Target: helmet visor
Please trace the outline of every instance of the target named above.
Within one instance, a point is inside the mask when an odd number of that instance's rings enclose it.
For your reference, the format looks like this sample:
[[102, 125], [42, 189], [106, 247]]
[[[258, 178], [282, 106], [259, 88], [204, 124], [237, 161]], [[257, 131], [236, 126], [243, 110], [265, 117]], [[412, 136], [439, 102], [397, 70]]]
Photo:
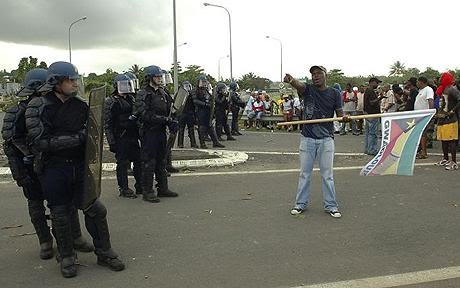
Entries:
[[191, 92], [192, 90], [192, 85], [189, 83], [183, 83], [182, 87], [184, 87], [182, 88], [188, 92]]
[[123, 80], [117, 82], [117, 89], [118, 93], [123, 94], [135, 93], [135, 85], [132, 80]]

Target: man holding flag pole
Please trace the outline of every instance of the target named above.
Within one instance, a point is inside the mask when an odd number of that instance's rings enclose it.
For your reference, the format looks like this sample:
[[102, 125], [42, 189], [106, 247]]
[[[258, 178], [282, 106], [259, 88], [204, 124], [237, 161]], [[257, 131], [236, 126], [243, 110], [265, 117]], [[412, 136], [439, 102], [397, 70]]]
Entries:
[[[301, 138], [299, 150], [301, 168], [295, 205], [291, 211], [291, 215], [297, 215], [302, 213], [307, 209], [311, 191], [311, 177], [315, 160], [318, 159], [322, 181], [322, 188], [324, 204], [324, 210], [335, 218], [340, 218], [341, 214], [338, 208], [333, 173], [333, 163], [335, 147], [334, 142], [334, 129], [333, 122], [329, 122], [303, 125], [301, 133]], [[341, 96], [338, 91], [326, 85], [326, 76], [327, 70], [322, 66], [314, 66], [309, 69], [312, 76], [313, 85], [303, 83], [293, 78], [290, 74], [286, 74], [284, 78], [284, 82], [288, 83], [297, 90], [299, 97], [302, 97], [304, 101], [304, 107], [303, 118], [309, 120], [313, 119], [332, 118], [335, 112], [339, 119], [344, 121], [348, 121], [350, 117], [343, 117], [343, 112], [341, 102]]]
[[[291, 215], [299, 215], [307, 209], [311, 191], [311, 177], [314, 162], [318, 158], [322, 183], [322, 188], [325, 211], [335, 218], [341, 217], [338, 206], [333, 175], [334, 141], [334, 134], [333, 121], [348, 121], [355, 119], [382, 118], [382, 144], [376, 155], [362, 170], [360, 174], [365, 176], [382, 175], [412, 175], [418, 144], [425, 128], [435, 113], [435, 109], [431, 109], [380, 114], [371, 114], [355, 116], [343, 116], [340, 95], [337, 90], [331, 88], [326, 85], [326, 76], [327, 70], [322, 66], [313, 66], [309, 69], [312, 76], [313, 85], [302, 83], [287, 73], [283, 80], [296, 89], [299, 95], [304, 101], [304, 114], [302, 115], [305, 120], [279, 123], [278, 126], [298, 124], [303, 124], [299, 149], [300, 163], [300, 173], [295, 205], [291, 211]], [[335, 111], [338, 117], [332, 118]]]

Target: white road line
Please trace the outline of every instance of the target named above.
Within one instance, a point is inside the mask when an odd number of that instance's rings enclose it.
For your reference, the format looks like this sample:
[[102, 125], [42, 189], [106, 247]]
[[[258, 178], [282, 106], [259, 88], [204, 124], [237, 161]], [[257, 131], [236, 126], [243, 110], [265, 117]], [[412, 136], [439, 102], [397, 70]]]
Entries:
[[[264, 174], [271, 173], [299, 173], [301, 169], [295, 168], [291, 169], [281, 169], [269, 170], [265, 170], [233, 171], [229, 171], [207, 172], [197, 172], [179, 173], [175, 173], [170, 176], [174, 177], [188, 177], [207, 176], [229, 175], [227, 176], [237, 175]], [[349, 166], [347, 167], [334, 167], [335, 172], [336, 171], [359, 170], [363, 168], [363, 166]], [[434, 167], [434, 163], [419, 163], [414, 165], [417, 167], [432, 166]], [[116, 179], [116, 176], [103, 176], [101, 180], [111, 180]], [[0, 184], [5, 184], [12, 183], [14, 180], [8, 180], [4, 181], [0, 181]], [[319, 171], [319, 168], [314, 168], [313, 171]], [[129, 176], [130, 179], [133, 179], [133, 176]]]
[[[253, 154], [272, 155], [299, 155], [299, 152], [292, 152], [274, 151], [239, 151], [248, 154]], [[363, 154], [364, 153], [348, 152], [336, 152], [335, 155], [340, 156], [366, 156], [371, 157], [371, 156]], [[428, 155], [439, 156], [443, 155], [442, 154], [442, 153], [428, 153]]]
[[291, 287], [294, 288], [341, 288], [345, 287], [350, 288], [382, 288], [403, 286], [408, 285], [419, 284], [450, 279], [459, 278], [460, 276], [460, 266], [453, 266], [444, 268], [421, 271], [383, 276], [367, 278], [336, 282], [302, 286]]

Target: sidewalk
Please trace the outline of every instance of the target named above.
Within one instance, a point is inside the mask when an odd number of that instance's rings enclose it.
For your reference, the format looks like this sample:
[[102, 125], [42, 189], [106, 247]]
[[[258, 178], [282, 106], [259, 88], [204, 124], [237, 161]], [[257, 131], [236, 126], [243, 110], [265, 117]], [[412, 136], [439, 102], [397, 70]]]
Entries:
[[[249, 156], [246, 153], [237, 151], [222, 150], [204, 149], [188, 149], [173, 149], [172, 154], [173, 162], [172, 160], [173, 167], [180, 169], [198, 168], [213, 167], [232, 166], [246, 162]], [[116, 164], [113, 158], [113, 154], [107, 154], [108, 151], [104, 151], [102, 170], [106, 172], [111, 172], [116, 170]], [[9, 167], [0, 167], [0, 175], [10, 175], [11, 172]]]

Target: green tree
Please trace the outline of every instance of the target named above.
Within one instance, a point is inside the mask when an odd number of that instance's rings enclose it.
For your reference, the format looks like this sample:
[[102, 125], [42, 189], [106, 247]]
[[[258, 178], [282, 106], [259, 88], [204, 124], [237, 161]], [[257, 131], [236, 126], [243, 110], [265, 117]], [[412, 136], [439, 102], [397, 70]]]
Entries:
[[343, 88], [344, 88], [347, 81], [346, 80], [344, 76], [344, 73], [340, 70], [342, 69], [331, 69], [327, 74], [327, 81], [328, 85], [332, 86], [335, 83], [341, 84], [339, 85]]
[[47, 69], [48, 67], [46, 63], [47, 62], [41, 61], [37, 68], [40, 68]]
[[14, 78], [17, 82], [22, 83], [24, 80], [25, 76], [27, 72], [34, 68], [37, 68], [37, 63], [38, 59], [31, 56], [27, 57], [25, 57], [21, 58], [18, 65], [18, 69], [15, 71]]
[[421, 75], [422, 75], [428, 79], [430, 81], [434, 81], [439, 77], [441, 73], [438, 71], [430, 67], [427, 67], [426, 70], [421, 73]]
[[390, 71], [389, 76], [395, 76], [400, 77], [404, 75], [406, 71], [405, 66], [402, 62], [398, 61], [397, 61], [390, 66]]
[[141, 67], [137, 64], [133, 64], [135, 65], [132, 65], [130, 69], [128, 71], [132, 73], [139, 79], [143, 79], [143, 68], [139, 68]]
[[265, 90], [269, 88], [272, 82], [272, 81], [266, 78], [260, 77], [251, 72], [241, 76], [241, 78], [236, 81], [241, 89], [246, 90], [246, 89], [255, 90]]

